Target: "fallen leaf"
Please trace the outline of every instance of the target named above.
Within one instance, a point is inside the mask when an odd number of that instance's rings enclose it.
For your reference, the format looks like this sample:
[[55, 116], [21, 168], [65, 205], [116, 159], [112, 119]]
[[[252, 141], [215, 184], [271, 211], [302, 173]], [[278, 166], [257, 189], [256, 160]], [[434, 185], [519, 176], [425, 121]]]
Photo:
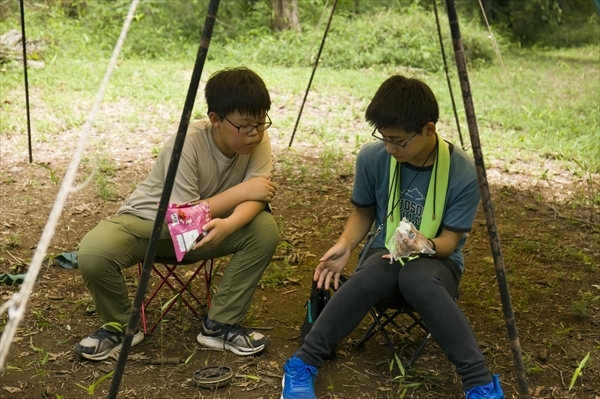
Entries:
[[138, 353], [134, 354], [128, 356], [128, 359], [133, 360], [145, 360], [150, 359], [150, 357], [145, 355], [143, 352], [142, 353]]
[[369, 378], [366, 374], [360, 373], [358, 373], [357, 378], [358, 381], [364, 384], [368, 384], [369, 382]]
[[535, 389], [534, 396], [535, 397], [540, 396], [540, 394], [544, 391], [545, 387], [543, 386], [539, 386]]

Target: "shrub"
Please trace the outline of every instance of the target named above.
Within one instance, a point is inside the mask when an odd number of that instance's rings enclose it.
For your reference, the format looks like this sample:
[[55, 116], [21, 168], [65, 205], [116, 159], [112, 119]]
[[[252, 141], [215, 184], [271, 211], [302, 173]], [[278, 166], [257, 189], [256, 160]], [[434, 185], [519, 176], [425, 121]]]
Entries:
[[[405, 66], [437, 71], [442, 65], [436, 27], [432, 12], [421, 7], [414, 1], [405, 0], [393, 2], [378, 0], [362, 6], [356, 14], [354, 2], [342, 2], [334, 17], [320, 63], [326, 67], [352, 69], [380, 66]], [[296, 67], [313, 65], [323, 33], [328, 12], [321, 0], [301, 3], [300, 14], [304, 17], [302, 33], [288, 31], [273, 33], [270, 28], [270, 3], [264, 0], [224, 2], [220, 7], [208, 56], [214, 60]], [[26, 9], [29, 36], [43, 38], [49, 45], [48, 59], [56, 54], [75, 59], [91, 59], [109, 56], [121, 30], [124, 18], [129, 8], [129, 1], [121, 0], [90, 1], [80, 0], [47, 0], [45, 5], [38, 3]], [[123, 49], [123, 58], [174, 59], [193, 56], [196, 52], [205, 18], [207, 2], [202, 0], [184, 1], [147, 1], [140, 3]], [[461, 21], [463, 40], [467, 57], [473, 64], [484, 64], [493, 61], [493, 50], [486, 33], [480, 25]], [[0, 24], [1, 29], [18, 24], [18, 10], [2, 11], [8, 18]], [[453, 60], [447, 23], [441, 18], [449, 60]]]
[[[378, 66], [404, 66], [436, 71], [442, 67], [442, 63], [435, 20], [430, 13], [416, 5], [399, 12], [390, 10], [367, 15], [359, 15], [352, 18], [334, 17], [320, 60], [320, 66], [342, 69], [354, 69]], [[256, 28], [236, 37], [223, 40], [216, 37], [209, 53], [209, 57], [214, 60], [225, 59], [233, 57], [254, 63], [292, 67], [313, 65], [322, 37], [325, 24], [317, 29], [306, 29], [301, 33], [287, 31], [275, 34], [264, 28]], [[463, 44], [468, 61], [478, 65], [492, 62], [495, 57], [492, 44], [483, 28], [473, 23], [467, 22], [462, 25]], [[445, 47], [450, 63], [453, 59], [450, 35], [447, 25], [442, 23], [442, 31], [445, 38]]]

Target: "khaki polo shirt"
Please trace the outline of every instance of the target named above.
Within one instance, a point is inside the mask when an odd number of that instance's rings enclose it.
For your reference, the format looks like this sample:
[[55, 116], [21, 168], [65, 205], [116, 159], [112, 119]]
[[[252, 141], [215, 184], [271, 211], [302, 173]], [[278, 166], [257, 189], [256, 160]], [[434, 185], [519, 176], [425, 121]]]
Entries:
[[[212, 136], [212, 124], [208, 121], [200, 121], [190, 124], [186, 136], [171, 196], [170, 203], [181, 204], [209, 198], [234, 186], [246, 180], [256, 177], [270, 175], [272, 168], [271, 147], [268, 132], [264, 132], [264, 138], [251, 154], [243, 155], [237, 154], [229, 160], [217, 147]], [[168, 141], [158, 155], [157, 159], [148, 177], [140, 184], [119, 209], [117, 214], [132, 214], [145, 219], [154, 220], [164, 185], [175, 139], [175, 134]]]

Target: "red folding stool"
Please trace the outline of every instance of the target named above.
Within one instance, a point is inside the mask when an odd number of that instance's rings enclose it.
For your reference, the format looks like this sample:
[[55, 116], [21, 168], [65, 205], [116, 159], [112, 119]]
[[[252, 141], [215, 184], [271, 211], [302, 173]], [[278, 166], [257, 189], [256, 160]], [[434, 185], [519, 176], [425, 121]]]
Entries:
[[[213, 259], [209, 259], [198, 262], [177, 262], [172, 259], [155, 259], [152, 269], [160, 279], [160, 283], [151, 294], [148, 298], [143, 301], [141, 308], [142, 324], [144, 334], [152, 333], [157, 326], [171, 309], [176, 302], [175, 297], [180, 297], [183, 303], [198, 317], [199, 315], [197, 308], [202, 306], [201, 300], [188, 288], [193, 280], [199, 275], [201, 271], [204, 271], [206, 291], [206, 306], [210, 307], [211, 298], [210, 291], [212, 277]], [[157, 295], [161, 289], [165, 285], [169, 287], [174, 294], [173, 300], [170, 300], [167, 306], [162, 310], [158, 320], [155, 321], [149, 329], [147, 328], [146, 309]], [[199, 264], [191, 276], [186, 280], [178, 275], [175, 271], [178, 266], [191, 265]], [[141, 261], [138, 265], [138, 280], [141, 273], [143, 264]], [[179, 288], [175, 288], [174, 284], [178, 284]]]

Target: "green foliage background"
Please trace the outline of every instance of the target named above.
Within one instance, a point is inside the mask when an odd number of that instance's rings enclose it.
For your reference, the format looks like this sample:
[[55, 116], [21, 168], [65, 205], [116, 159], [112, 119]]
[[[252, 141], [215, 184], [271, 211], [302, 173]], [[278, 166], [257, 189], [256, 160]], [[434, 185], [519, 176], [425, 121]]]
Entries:
[[[405, 65], [433, 71], [441, 67], [436, 26], [430, 0], [340, 0], [321, 61], [323, 66], [354, 69], [380, 65]], [[235, 57], [244, 61], [268, 65], [309, 66], [313, 63], [329, 14], [331, 3], [327, 0], [302, 0], [298, 2], [302, 32], [273, 32], [270, 27], [272, 17], [271, 0], [221, 1], [209, 56], [215, 59], [229, 59]], [[31, 4], [27, 9], [27, 23], [31, 38], [38, 37], [48, 41], [53, 51], [74, 58], [103, 57], [109, 54], [119, 34], [123, 19], [130, 4], [129, 0], [46, 0]], [[545, 0], [509, 1], [510, 6], [501, 6], [505, 1], [495, 0], [493, 24], [497, 39], [505, 45], [509, 43], [549, 46], [579, 45], [597, 42], [599, 35], [598, 13], [594, 9], [593, 0]], [[205, 17], [208, 0], [146, 0], [141, 2], [124, 51], [126, 57], [165, 59], [186, 57], [195, 52]], [[457, 0], [464, 45], [469, 62], [474, 65], [483, 65], [494, 61], [494, 52], [481, 17], [478, 0]], [[0, 15], [5, 24], [18, 18], [18, 2], [5, 2], [0, 8]], [[440, 2], [443, 37], [449, 37], [447, 20]]]
[[[596, 171], [600, 169], [599, 124], [600, 107], [599, 50], [600, 35], [598, 17], [592, 0], [493, 0], [493, 30], [506, 66], [501, 66], [481, 17], [478, 0], [456, 0], [463, 40], [467, 56], [481, 133], [489, 148], [496, 148], [500, 157], [519, 157], [518, 150], [523, 149], [549, 157], [582, 162], [582, 169]], [[329, 123], [304, 121], [315, 137], [327, 142], [333, 137], [351, 140], [359, 129], [340, 129], [346, 119], [359, 124], [363, 118], [364, 106], [382, 79], [410, 67], [410, 75], [425, 78], [439, 96], [444, 115], [452, 115], [446, 89], [431, 0], [340, 0], [321, 60], [313, 91], [337, 104], [329, 116]], [[31, 84], [44, 93], [43, 98], [57, 118], [43, 118], [35, 122], [41, 137], [63, 131], [66, 127], [58, 121], [67, 115], [67, 128], [81, 125], [84, 114], [73, 112], [73, 104], [64, 101], [59, 94], [90, 98], [100, 82], [102, 69], [111, 53], [130, 4], [129, 0], [41, 0], [25, 3], [28, 38], [44, 48], [40, 55], [46, 62], [47, 69], [30, 73]], [[256, 70], [278, 90], [291, 96], [301, 95], [306, 85], [330, 11], [332, 0], [302, 0], [298, 2], [302, 32], [273, 32], [270, 27], [272, 17], [271, 0], [230, 0], [221, 2], [209, 53], [208, 69], [245, 64]], [[178, 109], [187, 79], [185, 75], [195, 57], [206, 12], [207, 0], [144, 0], [140, 4], [121, 57], [123, 63], [115, 77], [119, 90], [109, 93], [111, 101], [127, 98], [145, 106], [164, 105]], [[20, 112], [22, 76], [19, 63], [15, 61], [0, 72], [2, 101], [0, 110], [8, 115]], [[18, 1], [0, 2], [0, 34], [19, 27]], [[454, 63], [447, 18], [439, 0], [440, 20], [449, 62]], [[0, 134], [16, 134], [23, 129], [19, 118], [0, 118]], [[292, 116], [285, 116], [277, 122], [284, 130], [293, 126]], [[132, 124], [141, 117], [133, 114], [130, 118]]]
[[[352, 69], [383, 65], [403, 65], [434, 71], [442, 66], [434, 16], [415, 1], [362, 1], [363, 8], [354, 11], [355, 1], [342, 0], [338, 6], [321, 60], [321, 65], [326, 67]], [[247, 1], [221, 1], [208, 59], [228, 61], [235, 59], [241, 62], [293, 67], [311, 66], [314, 62], [330, 11], [324, 0], [304, 0], [299, 2], [302, 32], [289, 31], [273, 32], [270, 27], [272, 13], [269, 0]], [[70, 58], [85, 59], [97, 57], [108, 57], [119, 34], [122, 23], [130, 4], [128, 0], [85, 1], [80, 0], [47, 0], [44, 6], [33, 4], [27, 14], [28, 36], [42, 38], [50, 44], [50, 58], [53, 52]], [[141, 3], [124, 49], [124, 58], [161, 59], [187, 58], [195, 53], [205, 18], [207, 2], [202, 0], [176, 1], [147, 0]], [[483, 27], [466, 20], [463, 41], [469, 61], [479, 64], [492, 62], [494, 56], [492, 46]], [[5, 6], [3, 13], [6, 20], [15, 20], [18, 11]], [[447, 22], [441, 28], [447, 30]], [[450, 40], [445, 45], [450, 48]]]
[[[320, 63], [324, 67], [354, 69], [385, 65], [401, 65], [436, 71], [442, 66], [436, 27], [431, 0], [340, 0]], [[221, 1], [209, 58], [228, 61], [234, 58], [242, 62], [293, 67], [311, 66], [314, 62], [331, 7], [330, 0], [302, 0], [298, 2], [302, 32], [289, 31], [273, 32], [270, 26], [272, 18], [271, 0]], [[72, 58], [84, 59], [109, 56], [130, 5], [130, 0], [46, 0], [30, 4], [26, 14], [30, 38], [41, 38], [49, 43], [51, 52]], [[500, 44], [555, 46], [578, 45], [597, 42], [600, 36], [598, 15], [591, 0], [494, 0], [492, 23]], [[140, 3], [123, 55], [130, 58], [157, 59], [187, 58], [195, 53], [205, 18], [208, 0], [146, 0]], [[457, 0], [457, 7], [461, 16], [461, 30], [467, 58], [473, 67], [492, 63], [495, 57], [487, 29], [482, 22], [479, 0]], [[16, 22], [18, 15], [18, 2], [4, 2], [0, 8], [3, 26]], [[444, 38], [449, 36], [447, 18], [443, 12], [443, 2], [438, 0]], [[446, 47], [451, 50], [451, 42], [447, 40]]]

